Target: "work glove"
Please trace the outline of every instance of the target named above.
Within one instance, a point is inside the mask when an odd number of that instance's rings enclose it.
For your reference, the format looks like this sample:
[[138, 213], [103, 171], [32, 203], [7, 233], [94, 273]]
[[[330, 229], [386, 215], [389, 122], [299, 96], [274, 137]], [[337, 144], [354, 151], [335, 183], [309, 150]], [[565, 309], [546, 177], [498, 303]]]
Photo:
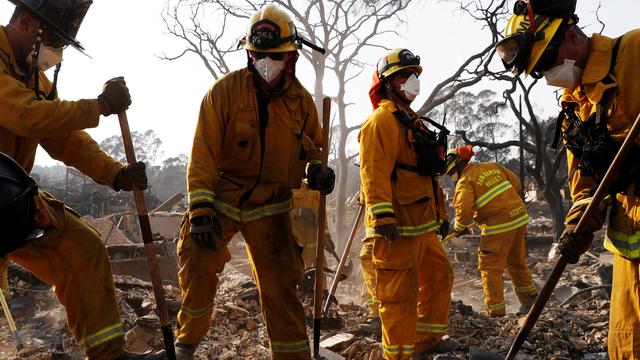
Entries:
[[568, 263], [574, 264], [578, 262], [580, 256], [588, 250], [590, 249], [593, 239], [593, 232], [588, 232], [574, 233], [575, 225], [567, 225], [559, 240], [559, 244], [557, 250], [564, 256]]
[[203, 215], [192, 218], [190, 222], [190, 232], [192, 240], [201, 248], [217, 251], [216, 241], [222, 240], [222, 229], [220, 223], [215, 215]]
[[388, 223], [390, 224], [385, 224], [374, 226], [374, 230], [376, 234], [380, 235], [390, 242], [393, 242], [397, 240], [401, 237], [397, 227], [396, 223]]
[[323, 172], [320, 164], [308, 164], [306, 170], [307, 182], [309, 189], [319, 191], [321, 195], [326, 195], [332, 192], [334, 188], [335, 176], [334, 170], [328, 167]]
[[145, 165], [144, 162], [139, 161], [132, 164], [128, 164], [119, 171], [115, 178], [114, 183], [114, 189], [117, 191], [121, 190], [132, 191], [134, 184], [138, 189], [143, 190], [147, 189], [148, 185], [147, 183], [148, 181], [145, 169]]
[[450, 232], [450, 223], [448, 220], [444, 220], [437, 231], [441, 236], [443, 240]]
[[131, 103], [131, 97], [125, 81], [123, 77], [117, 77], [107, 81], [103, 87], [103, 92], [98, 97], [101, 104], [101, 114], [105, 116], [121, 112], [127, 109]]

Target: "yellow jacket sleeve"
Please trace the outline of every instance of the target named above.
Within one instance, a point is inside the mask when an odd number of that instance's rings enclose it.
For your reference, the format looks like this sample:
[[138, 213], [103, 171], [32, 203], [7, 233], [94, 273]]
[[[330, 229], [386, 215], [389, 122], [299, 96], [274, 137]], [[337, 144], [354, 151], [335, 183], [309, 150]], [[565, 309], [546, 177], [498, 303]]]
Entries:
[[307, 160], [311, 163], [319, 162], [322, 157], [322, 152], [319, 150], [325, 151], [325, 149], [321, 149], [322, 145], [322, 138], [323, 130], [320, 123], [315, 105], [311, 96], [310, 95], [305, 97], [305, 102], [306, 112], [310, 115], [304, 131], [314, 145], [315, 149], [307, 151]]
[[0, 108], [2, 108], [2, 126], [17, 135], [32, 138], [49, 137], [77, 130], [96, 127], [99, 122], [99, 104], [97, 99], [89, 99], [74, 101], [63, 101], [58, 99], [50, 100], [37, 100], [33, 91], [18, 80], [7, 74], [0, 73]]
[[392, 201], [392, 193], [391, 176], [398, 156], [399, 148], [398, 138], [401, 130], [392, 114], [382, 108], [378, 108], [364, 124], [359, 135], [361, 164], [360, 171], [363, 192], [368, 213], [374, 218], [373, 226], [389, 223], [396, 222]]
[[437, 189], [433, 190], [438, 192], [438, 201], [437, 208], [436, 210], [438, 215], [437, 217], [439, 221], [443, 221], [448, 220], [448, 216], [445, 195], [443, 189], [438, 185]]
[[41, 139], [39, 143], [48, 152], [51, 157], [77, 169], [84, 174], [90, 177], [98, 183], [112, 187], [117, 174], [124, 166], [104, 152], [96, 142], [84, 131], [73, 131], [59, 136]]
[[474, 199], [474, 191], [472, 185], [463, 177], [461, 177], [456, 184], [454, 198], [454, 206], [456, 214], [455, 220], [454, 231], [460, 232], [464, 230], [473, 223], [473, 218], [475, 211], [473, 207]]
[[224, 125], [223, 120], [226, 116], [222, 104], [227, 104], [219, 93], [224, 91], [214, 84], [207, 93], [202, 101], [187, 171], [187, 188], [189, 195], [189, 205], [206, 202], [213, 203], [215, 197], [213, 190], [218, 178], [217, 159], [221, 152]]

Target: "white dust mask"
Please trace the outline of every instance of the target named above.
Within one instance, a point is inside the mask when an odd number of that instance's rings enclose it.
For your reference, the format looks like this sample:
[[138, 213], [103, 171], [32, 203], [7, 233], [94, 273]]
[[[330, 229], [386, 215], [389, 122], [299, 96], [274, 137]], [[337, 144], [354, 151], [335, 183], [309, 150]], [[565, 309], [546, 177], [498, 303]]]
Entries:
[[[58, 64], [62, 62], [63, 58], [63, 49], [50, 47], [41, 44], [40, 48], [40, 52], [38, 58], [38, 66], [41, 71], [45, 71]], [[29, 65], [31, 65], [33, 56], [33, 50], [28, 56], [26, 60]]]
[[420, 81], [416, 74], [411, 74], [407, 79], [399, 88], [404, 92], [405, 97], [411, 101], [413, 101], [420, 93]]
[[275, 79], [281, 74], [285, 67], [285, 60], [274, 60], [267, 56], [265, 58], [254, 60], [254, 66], [260, 75], [267, 83], [271, 83]]
[[577, 85], [582, 76], [583, 70], [575, 65], [575, 60], [566, 59], [562, 65], [557, 65], [546, 71], [542, 71], [548, 85], [564, 88], [571, 90]]

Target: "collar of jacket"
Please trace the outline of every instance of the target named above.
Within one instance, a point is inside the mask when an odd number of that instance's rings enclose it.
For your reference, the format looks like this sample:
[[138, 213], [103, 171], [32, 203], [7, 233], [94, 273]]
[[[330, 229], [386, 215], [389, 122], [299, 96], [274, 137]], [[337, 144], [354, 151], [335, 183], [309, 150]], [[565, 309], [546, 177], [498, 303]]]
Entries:
[[[382, 99], [379, 104], [379, 108], [381, 108], [391, 113], [393, 113], [399, 109], [400, 108], [395, 101], [388, 99]], [[416, 118], [418, 116], [411, 108], [406, 109], [412, 118]]]
[[565, 89], [561, 99], [562, 103], [568, 103], [573, 102], [578, 103], [582, 103], [585, 96], [590, 103], [597, 104], [602, 98], [606, 90], [618, 86], [616, 81], [610, 84], [605, 84], [601, 82], [607, 75], [609, 71], [611, 63], [612, 52], [615, 41], [616, 40], [599, 34], [593, 34], [589, 54], [581, 80], [581, 85], [570, 91]]
[[26, 74], [19, 67], [13, 54], [13, 50], [8, 38], [6, 34], [5, 26], [0, 26], [0, 61], [4, 62], [4, 67], [13, 75], [19, 78], [26, 76]]

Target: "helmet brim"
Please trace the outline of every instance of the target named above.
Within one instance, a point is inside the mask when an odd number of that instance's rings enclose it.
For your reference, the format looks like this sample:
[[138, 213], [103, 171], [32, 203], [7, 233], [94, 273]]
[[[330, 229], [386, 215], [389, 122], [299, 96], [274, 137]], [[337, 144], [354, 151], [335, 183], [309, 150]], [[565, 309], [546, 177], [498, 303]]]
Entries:
[[45, 23], [47, 27], [53, 30], [57, 35], [61, 37], [70, 45], [78, 50], [84, 54], [85, 47], [74, 37], [70, 35], [56, 24], [50, 19], [40, 13], [29, 5], [25, 3], [20, 0], [8, 0], [16, 6], [27, 11], [31, 15], [35, 17]]

